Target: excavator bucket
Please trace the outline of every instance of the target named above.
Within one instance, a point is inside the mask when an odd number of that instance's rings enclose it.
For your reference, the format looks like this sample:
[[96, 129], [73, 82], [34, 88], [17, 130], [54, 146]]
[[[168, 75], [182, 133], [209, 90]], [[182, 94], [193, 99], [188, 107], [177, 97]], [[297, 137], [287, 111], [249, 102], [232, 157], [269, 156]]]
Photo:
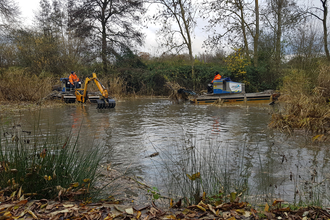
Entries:
[[115, 108], [116, 104], [115, 100], [113, 99], [107, 99], [108, 101], [108, 108]]
[[98, 99], [97, 102], [97, 109], [112, 108], [114, 108], [116, 104], [114, 99]]

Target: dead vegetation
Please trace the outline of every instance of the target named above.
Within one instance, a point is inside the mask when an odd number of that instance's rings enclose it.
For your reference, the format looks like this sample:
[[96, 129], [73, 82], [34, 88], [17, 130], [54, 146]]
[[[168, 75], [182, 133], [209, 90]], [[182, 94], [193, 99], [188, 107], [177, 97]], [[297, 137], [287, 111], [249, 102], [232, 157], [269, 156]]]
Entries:
[[[100, 78], [100, 82], [107, 88], [110, 96], [112, 97], [121, 98], [125, 96], [127, 94], [126, 89], [126, 82], [122, 78], [115, 76], [112, 76], [108, 77], [102, 77]], [[97, 91], [99, 90], [97, 88], [93, 88]]]
[[46, 96], [51, 92], [53, 83], [53, 78], [49, 77], [42, 78], [35, 75], [29, 75], [24, 72], [24, 70], [18, 69], [11, 69], [1, 75], [0, 88], [0, 101], [27, 101], [36, 102], [40, 100]]
[[330, 103], [329, 105], [330, 97], [330, 66], [322, 66], [318, 71], [314, 78], [302, 71], [296, 70], [292, 70], [291, 73], [284, 77], [281, 93], [279, 100], [283, 105], [283, 109], [279, 112], [272, 115], [272, 119], [270, 125], [270, 127], [286, 130], [301, 129], [317, 133], [326, 133], [330, 131]]
[[21, 199], [16, 199], [16, 195], [9, 197], [0, 195], [0, 219], [87, 219], [102, 219], [106, 220], [115, 219], [222, 219], [253, 219], [257, 220], [262, 219], [329, 219], [330, 215], [327, 210], [317, 207], [302, 207], [297, 209], [280, 205], [284, 201], [276, 200], [270, 205], [266, 204], [262, 210], [257, 210], [245, 202], [234, 201], [217, 205], [210, 204], [202, 201], [198, 204], [187, 207], [181, 207], [181, 200], [175, 203], [171, 203], [169, 208], [160, 208], [152, 201], [149, 205], [139, 206], [118, 204], [118, 202], [112, 198], [95, 203], [88, 203], [80, 201], [59, 201], [43, 199], [39, 200]]
[[175, 82], [171, 82], [167, 81], [166, 83], [166, 87], [170, 89], [171, 93], [168, 98], [177, 102], [180, 102], [188, 100], [189, 95], [181, 90], [180, 89], [186, 90], [177, 83]]

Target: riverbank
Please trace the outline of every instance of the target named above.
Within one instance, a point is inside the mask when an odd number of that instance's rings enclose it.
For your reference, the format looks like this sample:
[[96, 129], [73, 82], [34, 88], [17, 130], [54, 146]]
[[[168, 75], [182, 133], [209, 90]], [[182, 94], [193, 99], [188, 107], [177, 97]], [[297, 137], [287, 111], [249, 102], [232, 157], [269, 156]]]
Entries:
[[0, 208], [1, 211], [0, 216], [1, 219], [85, 219], [101, 219], [105, 220], [116, 219], [224, 219], [228, 220], [241, 219], [259, 220], [264, 219], [312, 219], [325, 220], [330, 218], [329, 210], [318, 207], [296, 207], [285, 204], [279, 200], [275, 200], [273, 204], [265, 204], [264, 208], [258, 210], [244, 202], [235, 201], [218, 205], [207, 204], [202, 201], [198, 204], [187, 207], [182, 207], [179, 201], [171, 207], [165, 208], [158, 207], [153, 201], [149, 204], [140, 206], [138, 205], [134, 206], [119, 204], [115, 201], [107, 200], [94, 203], [86, 203], [79, 201], [63, 201], [42, 199], [40, 200], [30, 200], [29, 198], [17, 199], [15, 197], [6, 197], [2, 195], [0, 198], [1, 203]]

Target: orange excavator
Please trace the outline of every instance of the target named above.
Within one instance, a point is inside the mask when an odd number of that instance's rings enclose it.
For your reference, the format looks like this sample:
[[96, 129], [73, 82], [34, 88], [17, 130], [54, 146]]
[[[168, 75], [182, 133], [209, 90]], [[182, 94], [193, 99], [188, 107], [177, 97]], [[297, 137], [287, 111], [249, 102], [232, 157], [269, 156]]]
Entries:
[[88, 94], [87, 87], [88, 89], [88, 84], [92, 81], [95, 83], [99, 90], [101, 94], [102, 95], [98, 98], [100, 99], [96, 99], [97, 104], [97, 108], [101, 109], [106, 108], [114, 108], [116, 104], [114, 99], [110, 98], [106, 89], [98, 79], [95, 72], [94, 74], [93, 72], [92, 77], [88, 77], [85, 79], [84, 88], [82, 89], [75, 89], [75, 93], [76, 99], [78, 102], [85, 103], [88, 98]]

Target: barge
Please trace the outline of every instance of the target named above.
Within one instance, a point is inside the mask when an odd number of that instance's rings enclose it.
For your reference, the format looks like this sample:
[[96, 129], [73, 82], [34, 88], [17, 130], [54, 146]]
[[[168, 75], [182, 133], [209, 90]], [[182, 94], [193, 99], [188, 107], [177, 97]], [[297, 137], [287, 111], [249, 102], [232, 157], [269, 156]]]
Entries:
[[206, 94], [197, 96], [190, 98], [190, 102], [196, 104], [213, 104], [217, 103], [221, 104], [224, 103], [248, 103], [246, 102], [253, 103], [267, 103], [271, 104], [277, 99], [278, 95], [271, 90], [263, 91], [265, 92], [251, 93], [245, 93], [245, 84], [231, 81], [230, 78], [224, 78], [226, 79], [214, 80], [213, 84], [208, 84], [208, 93]]

